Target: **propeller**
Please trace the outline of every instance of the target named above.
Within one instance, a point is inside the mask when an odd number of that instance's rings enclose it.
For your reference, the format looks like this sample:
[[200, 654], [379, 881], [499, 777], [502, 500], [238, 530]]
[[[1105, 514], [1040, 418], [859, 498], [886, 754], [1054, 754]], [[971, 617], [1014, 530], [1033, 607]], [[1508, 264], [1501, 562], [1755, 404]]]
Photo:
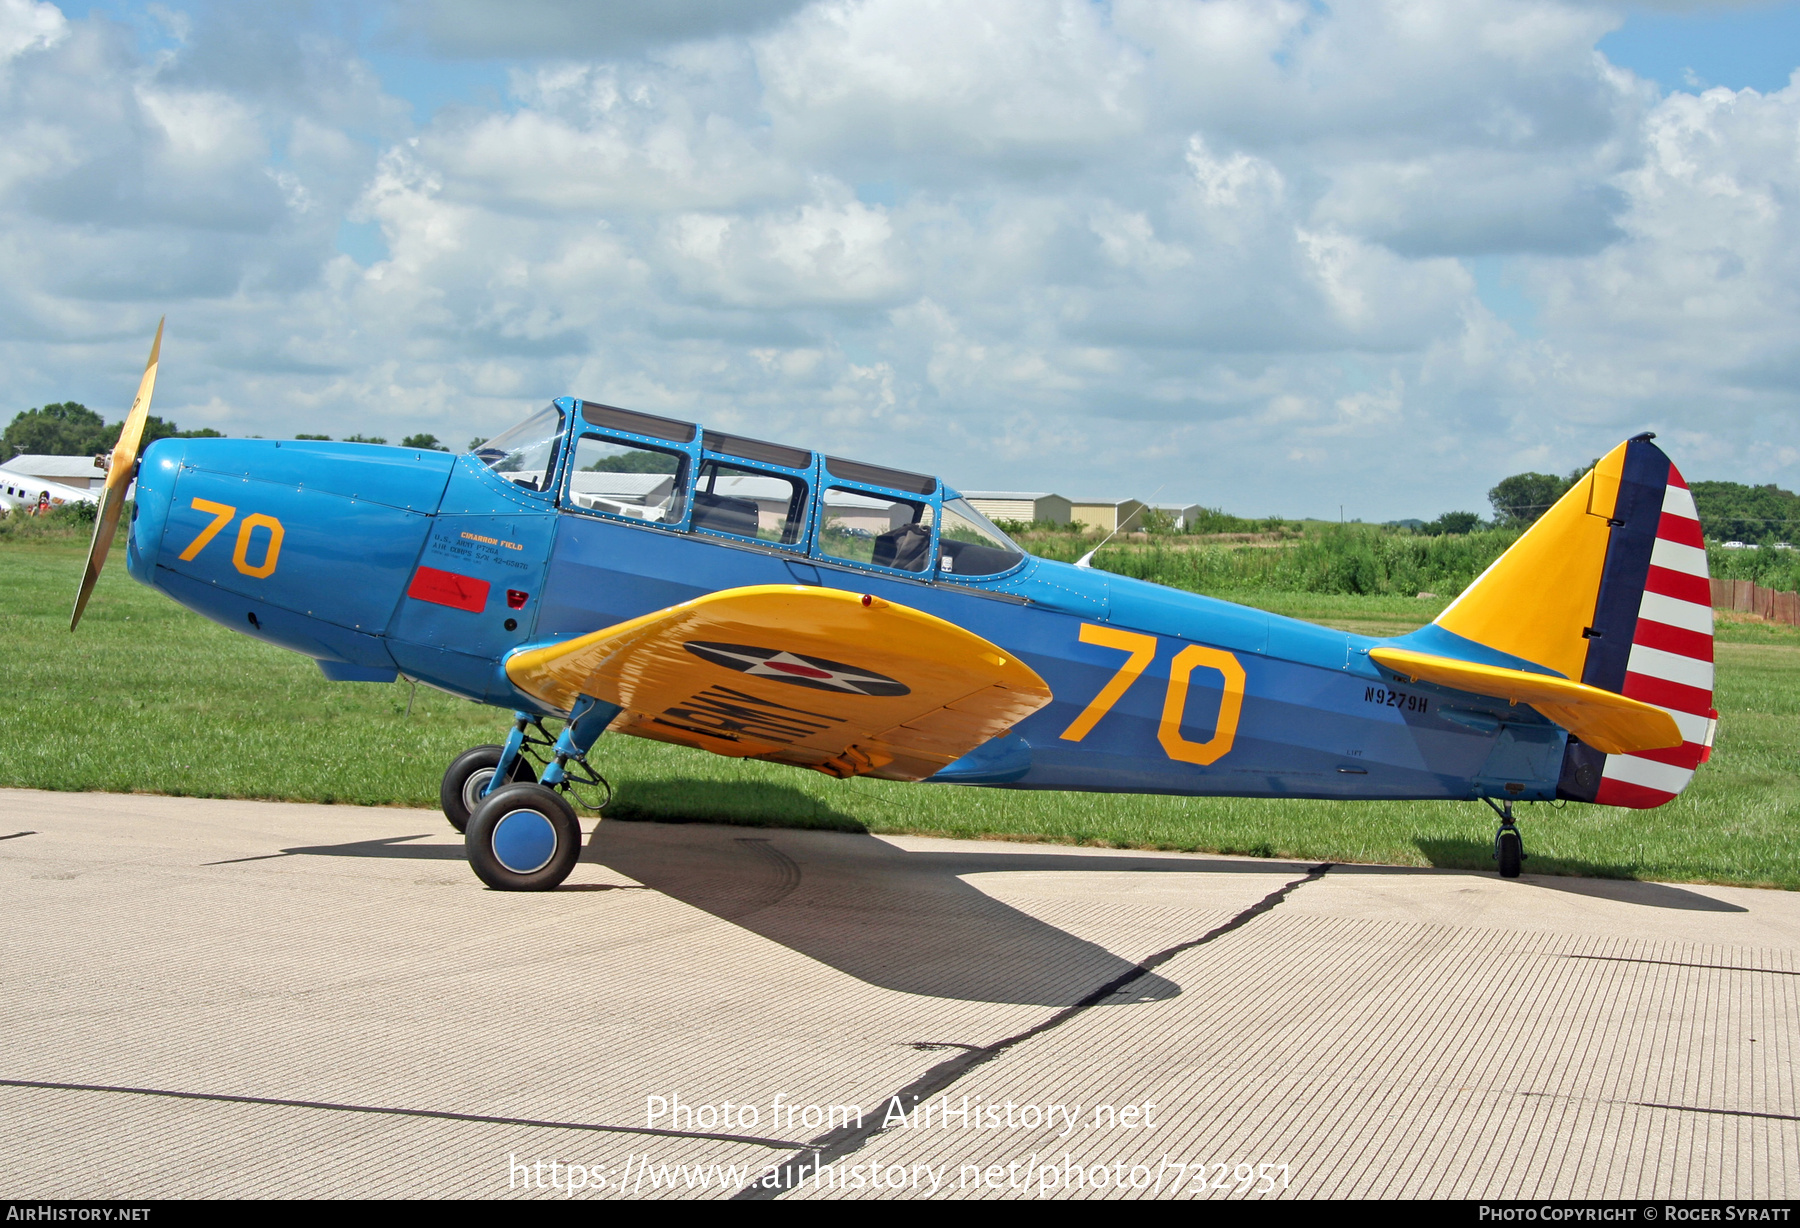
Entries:
[[157, 373], [164, 320], [159, 320], [158, 328], [136, 396], [123, 424], [118, 441], [112, 452], [83, 577], [72, 612], [70, 630], [75, 631], [101, 572], [115, 533], [127, 492], [133, 479]]

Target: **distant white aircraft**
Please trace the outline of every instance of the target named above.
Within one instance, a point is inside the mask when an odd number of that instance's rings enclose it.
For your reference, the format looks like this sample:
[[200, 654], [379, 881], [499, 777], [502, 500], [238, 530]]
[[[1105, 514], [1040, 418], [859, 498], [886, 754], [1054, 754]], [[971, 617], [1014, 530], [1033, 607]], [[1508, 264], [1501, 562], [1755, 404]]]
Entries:
[[77, 488], [45, 479], [11, 472], [0, 468], [0, 505], [8, 515], [21, 510], [28, 511], [47, 498], [52, 508], [73, 502], [97, 503], [100, 492]]

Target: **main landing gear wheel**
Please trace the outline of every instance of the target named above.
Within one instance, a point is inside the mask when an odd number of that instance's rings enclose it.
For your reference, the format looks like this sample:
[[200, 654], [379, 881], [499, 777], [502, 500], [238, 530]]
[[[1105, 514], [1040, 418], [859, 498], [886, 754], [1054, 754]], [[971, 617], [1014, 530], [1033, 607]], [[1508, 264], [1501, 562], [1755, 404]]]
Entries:
[[465, 847], [470, 866], [481, 880], [494, 890], [545, 891], [556, 888], [574, 868], [580, 853], [581, 831], [572, 807], [558, 792], [538, 783], [515, 783], [496, 790], [475, 809], [465, 830]]
[[[446, 772], [440, 785], [440, 806], [450, 823], [459, 833], [465, 831], [471, 815], [482, 800], [481, 793], [487, 787], [502, 756], [503, 748], [498, 745], [483, 745], [465, 751], [454, 760]], [[511, 783], [535, 781], [535, 776], [529, 762], [519, 755], [510, 774]]]

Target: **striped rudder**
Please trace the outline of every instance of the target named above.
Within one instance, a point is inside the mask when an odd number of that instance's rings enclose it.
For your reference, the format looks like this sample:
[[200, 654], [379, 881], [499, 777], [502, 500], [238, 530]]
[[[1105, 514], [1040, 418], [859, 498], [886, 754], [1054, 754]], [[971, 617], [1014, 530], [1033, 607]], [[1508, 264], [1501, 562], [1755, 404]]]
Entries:
[[1558, 792], [1569, 799], [1648, 809], [1669, 802], [1687, 786], [1695, 769], [1710, 756], [1718, 718], [1713, 706], [1713, 619], [1704, 539], [1692, 495], [1678, 471], [1647, 436], [1626, 444], [1617, 502], [1581, 681], [1661, 707], [1675, 719], [1684, 739], [1681, 747], [1608, 756], [1571, 738], [1566, 749]]
[[[1557, 782], [1558, 797], [1644, 809], [1675, 798], [1710, 754], [1717, 714], [1713, 711], [1712, 612], [1704, 541], [1691, 492], [1648, 433], [1617, 446], [1584, 475], [1426, 629], [1407, 638], [1429, 653], [1529, 671], [1536, 670], [1641, 703], [1660, 728], [1649, 732], [1635, 725], [1629, 738], [1596, 723], [1584, 743], [1572, 710], [1554, 715], [1554, 704], [1539, 711], [1570, 732]], [[1661, 708], [1673, 720], [1672, 727], [1649, 708]], [[1607, 754], [1595, 742], [1625, 753]], [[1669, 749], [1631, 750], [1661, 744]]]

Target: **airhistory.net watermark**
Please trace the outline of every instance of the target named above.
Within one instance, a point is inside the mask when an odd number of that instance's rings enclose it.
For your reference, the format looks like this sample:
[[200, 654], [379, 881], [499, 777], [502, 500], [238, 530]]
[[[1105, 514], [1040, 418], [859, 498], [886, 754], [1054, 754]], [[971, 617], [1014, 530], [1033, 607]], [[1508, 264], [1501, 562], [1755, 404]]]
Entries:
[[567, 1197], [590, 1196], [636, 1197], [648, 1193], [717, 1193], [755, 1188], [857, 1193], [908, 1192], [928, 1194], [985, 1191], [1026, 1192], [1043, 1198], [1068, 1193], [1113, 1191], [1166, 1196], [1196, 1196], [1213, 1193], [1275, 1194], [1291, 1187], [1291, 1171], [1288, 1163], [1236, 1163], [1189, 1161], [1163, 1154], [1155, 1163], [1080, 1162], [1069, 1152], [1049, 1157], [1036, 1152], [1004, 1163], [890, 1163], [875, 1159], [857, 1161], [778, 1163], [660, 1162], [649, 1154], [629, 1154], [620, 1166], [508, 1158], [508, 1190], [516, 1192], [550, 1191]]

